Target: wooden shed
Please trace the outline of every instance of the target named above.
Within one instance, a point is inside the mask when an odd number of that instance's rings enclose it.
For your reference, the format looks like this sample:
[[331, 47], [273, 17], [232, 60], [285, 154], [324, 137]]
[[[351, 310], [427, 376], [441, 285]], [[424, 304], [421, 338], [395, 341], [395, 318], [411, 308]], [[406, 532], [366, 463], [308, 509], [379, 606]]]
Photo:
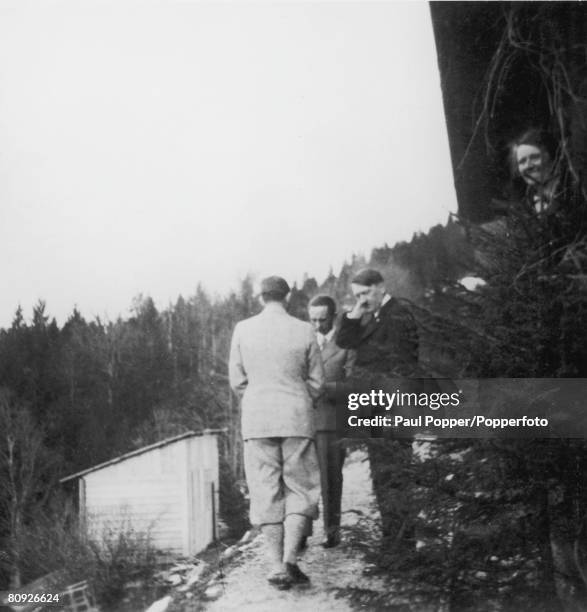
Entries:
[[80, 519], [85, 523], [89, 536], [98, 540], [106, 534], [131, 528], [137, 532], [148, 532], [154, 547], [179, 555], [190, 556], [202, 550], [215, 539], [218, 514], [218, 500], [219, 480], [217, 436], [222, 430], [205, 430], [201, 432], [188, 432], [133, 451], [101, 464], [61, 479], [61, 483], [72, 487], [78, 499]]

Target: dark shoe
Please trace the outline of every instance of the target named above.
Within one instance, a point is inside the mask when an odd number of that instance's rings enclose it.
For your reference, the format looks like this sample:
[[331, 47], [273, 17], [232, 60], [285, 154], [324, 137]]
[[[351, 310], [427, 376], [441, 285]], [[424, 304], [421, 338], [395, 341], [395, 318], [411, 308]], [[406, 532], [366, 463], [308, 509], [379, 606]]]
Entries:
[[310, 580], [308, 576], [301, 570], [297, 564], [286, 563], [287, 574], [292, 584], [309, 584]]
[[322, 548], [331, 548], [336, 547], [339, 543], [340, 545], [340, 536], [337, 532], [336, 534], [331, 534], [326, 537], [321, 543]]
[[293, 581], [290, 575], [289, 570], [281, 570], [283, 571], [278, 571], [271, 574], [267, 577], [267, 581], [273, 586], [280, 590], [286, 590], [291, 588]]

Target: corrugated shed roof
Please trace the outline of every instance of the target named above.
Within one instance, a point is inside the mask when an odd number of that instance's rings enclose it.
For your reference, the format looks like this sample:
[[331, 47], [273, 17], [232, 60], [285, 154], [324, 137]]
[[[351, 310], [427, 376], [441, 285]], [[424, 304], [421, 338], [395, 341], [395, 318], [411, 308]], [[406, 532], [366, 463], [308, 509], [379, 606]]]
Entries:
[[87, 469], [62, 478], [59, 482], [64, 483], [81, 477], [89, 473], [102, 469], [130, 458], [177, 442], [188, 438], [206, 435], [215, 435], [226, 432], [226, 429], [206, 429], [199, 432], [189, 431], [174, 437], [166, 439], [127, 453]]

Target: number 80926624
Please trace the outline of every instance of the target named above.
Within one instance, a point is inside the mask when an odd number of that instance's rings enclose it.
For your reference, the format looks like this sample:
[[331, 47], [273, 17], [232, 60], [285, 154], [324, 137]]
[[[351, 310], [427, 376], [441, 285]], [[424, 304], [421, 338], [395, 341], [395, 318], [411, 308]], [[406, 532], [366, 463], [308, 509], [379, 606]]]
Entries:
[[40, 594], [38, 593], [9, 593], [5, 598], [6, 603], [10, 604], [11, 603], [21, 604], [30, 603], [59, 603], [59, 594], [45, 593]]

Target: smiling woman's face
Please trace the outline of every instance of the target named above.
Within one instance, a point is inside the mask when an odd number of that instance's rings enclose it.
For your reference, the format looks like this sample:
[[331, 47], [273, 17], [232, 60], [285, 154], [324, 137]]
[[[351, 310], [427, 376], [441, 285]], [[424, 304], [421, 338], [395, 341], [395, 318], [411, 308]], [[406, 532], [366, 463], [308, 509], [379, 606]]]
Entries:
[[535, 185], [544, 183], [548, 179], [551, 168], [551, 160], [549, 155], [545, 150], [533, 145], [526, 144], [522, 144], [517, 146], [515, 151], [517, 167], [519, 174], [528, 185]]

